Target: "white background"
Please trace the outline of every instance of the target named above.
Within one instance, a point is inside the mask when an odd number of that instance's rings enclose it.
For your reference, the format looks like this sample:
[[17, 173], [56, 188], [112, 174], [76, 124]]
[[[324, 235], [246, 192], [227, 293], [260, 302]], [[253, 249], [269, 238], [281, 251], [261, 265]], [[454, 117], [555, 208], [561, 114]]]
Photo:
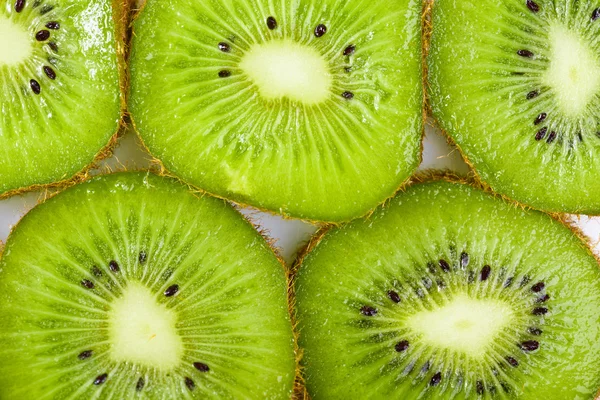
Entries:
[[[297, 250], [303, 246], [318, 227], [298, 220], [286, 220], [280, 217], [260, 212], [247, 207], [243, 212], [268, 235], [275, 240], [275, 243], [286, 262], [290, 263], [294, 260]], [[433, 168], [441, 169], [446, 168], [463, 173], [468, 172], [468, 167], [463, 161], [458, 151], [447, 144], [445, 139], [434, 129], [427, 127], [424, 143], [423, 162], [420, 169]], [[127, 168], [142, 168], [148, 165], [150, 157], [142, 149], [136, 136], [133, 132], [128, 132], [120, 140], [113, 157], [102, 162], [102, 168], [122, 169]], [[37, 204], [39, 200], [43, 198], [43, 192], [34, 192], [20, 196], [16, 196], [0, 202], [0, 241], [5, 241], [12, 228], [27, 211]], [[578, 224], [591, 239], [595, 246], [596, 253], [600, 255], [600, 217], [571, 216], [573, 220]]]

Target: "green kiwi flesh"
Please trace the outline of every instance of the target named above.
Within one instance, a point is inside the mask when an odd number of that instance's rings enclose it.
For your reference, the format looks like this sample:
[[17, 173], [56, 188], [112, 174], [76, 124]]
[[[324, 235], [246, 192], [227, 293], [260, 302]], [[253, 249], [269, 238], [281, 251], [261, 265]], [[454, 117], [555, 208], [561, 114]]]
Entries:
[[220, 398], [287, 399], [291, 396], [295, 372], [294, 344], [287, 303], [287, 286], [283, 268], [263, 238], [226, 202], [208, 197], [198, 197], [176, 181], [144, 173], [129, 173], [104, 176], [70, 188], [35, 208], [21, 221], [8, 239], [0, 265], [0, 399], [189, 399]]
[[319, 221], [344, 221], [363, 215], [394, 193], [418, 166], [422, 127], [421, 1], [326, 0], [322, 1], [211, 0], [198, 2], [149, 0], [134, 22], [131, 61], [130, 109], [136, 128], [152, 154], [163, 162], [166, 169], [193, 185], [218, 196], [290, 216]]
[[600, 386], [600, 271], [597, 261], [583, 242], [567, 227], [543, 213], [526, 211], [471, 186], [440, 181], [411, 186], [385, 206], [377, 209], [368, 219], [357, 220], [346, 226], [330, 230], [304, 259], [296, 278], [297, 315], [300, 345], [304, 348], [303, 364], [308, 393], [315, 399], [592, 399]]
[[39, 185], [52, 183], [70, 178], [91, 162], [117, 130], [121, 112], [119, 65], [117, 51], [119, 36], [116, 21], [120, 18], [111, 0], [13, 0], [4, 2], [0, 9], [0, 103], [3, 107], [0, 124], [0, 194]]
[[431, 108], [440, 125], [460, 147], [482, 179], [496, 191], [520, 202], [545, 211], [600, 215], [600, 2], [596, 0], [581, 1], [575, 0], [546, 1], [538, 0], [436, 0], [433, 9], [433, 30], [428, 61]]

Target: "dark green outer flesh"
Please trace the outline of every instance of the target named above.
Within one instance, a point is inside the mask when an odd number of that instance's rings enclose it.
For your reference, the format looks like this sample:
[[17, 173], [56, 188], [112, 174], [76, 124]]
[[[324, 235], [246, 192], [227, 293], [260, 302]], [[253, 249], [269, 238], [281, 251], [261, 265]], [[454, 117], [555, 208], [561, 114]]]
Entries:
[[[30, 35], [33, 46], [33, 58], [18, 66], [0, 66], [0, 102], [3, 108], [0, 118], [0, 194], [34, 185], [48, 184], [70, 178], [89, 164], [117, 131], [121, 114], [121, 105], [117, 43], [121, 38], [114, 21], [122, 17], [113, 15], [122, 7], [113, 8], [112, 0], [90, 0], [39, 2], [28, 0], [22, 12], [16, 13], [14, 9], [15, 0], [5, 2], [0, 9], [0, 18], [8, 18], [25, 29]], [[50, 39], [40, 42], [35, 39], [36, 32], [43, 29], [50, 30]], [[41, 85], [41, 94], [34, 94], [30, 86], [30, 79], [35, 79]], [[57, 76], [53, 81], [43, 71], [44, 66], [51, 67]], [[59, 22], [60, 28], [56, 30], [44, 28], [47, 22]], [[56, 49], [50, 48], [50, 43], [56, 44]]]
[[[433, 182], [410, 187], [384, 207], [376, 210], [371, 217], [328, 232], [306, 257], [299, 269], [295, 286], [299, 341], [304, 350], [303, 363], [308, 392], [313, 399], [554, 399], [560, 400], [592, 399], [600, 386], [600, 270], [597, 262], [585, 245], [571, 230], [544, 214], [520, 209], [473, 188], [455, 183]], [[522, 340], [539, 340], [540, 348], [536, 352], [524, 353], [515, 345], [507, 344], [509, 349], [521, 364], [517, 369], [500, 360], [502, 374], [510, 383], [510, 393], [505, 393], [495, 381], [496, 395], [491, 397], [488, 382], [483, 396], [476, 395], [473, 381], [469, 389], [456, 391], [458, 377], [454, 372], [466, 363], [460, 359], [444, 359], [444, 355], [432, 356], [433, 363], [423, 378], [417, 376], [428, 359], [418, 357], [409, 378], [401, 377], [406, 364], [415, 353], [397, 353], [393, 347], [401, 338], [402, 316], [421, 301], [412, 290], [417, 288], [439, 300], [454, 293], [451, 285], [465, 275], [458, 269], [460, 253], [464, 251], [470, 255], [470, 266], [491, 265], [492, 271], [489, 287], [502, 287], [504, 279], [515, 273], [513, 288], [525, 273], [532, 278], [531, 283], [523, 289], [524, 297], [533, 295], [529, 288], [537, 279], [545, 281], [550, 298], [546, 305], [551, 312], [542, 318], [527, 313], [526, 317], [542, 328], [542, 336], [531, 336], [524, 330], [512, 332]], [[439, 290], [435, 283], [429, 293], [420, 278], [427, 275], [427, 263], [446, 259], [455, 272], [448, 274], [438, 271], [436, 276], [447, 283], [447, 289]], [[365, 317], [358, 311], [364, 303], [380, 310], [375, 317]], [[436, 371], [443, 371], [442, 383], [432, 388], [428, 383]], [[399, 304], [392, 303], [385, 292], [396, 289], [403, 299]], [[415, 349], [419, 340], [415, 338], [409, 349]], [[504, 293], [509, 289], [498, 289], [496, 293]]]
[[[575, 1], [571, 0], [537, 1], [540, 11], [534, 14], [527, 8], [525, 0], [436, 0], [433, 9], [433, 31], [428, 62], [429, 75], [428, 79], [431, 108], [442, 129], [456, 142], [484, 182], [497, 192], [535, 208], [547, 211], [599, 215], [600, 211], [600, 92], [592, 99], [585, 114], [578, 117], [564, 117], [556, 110], [551, 89], [540, 82], [540, 74], [547, 66], [550, 52], [548, 34], [550, 22], [566, 26], [583, 36], [594, 54], [600, 54], [600, 21], [591, 22], [592, 11], [600, 5], [597, 1]], [[532, 50], [536, 58], [532, 60], [516, 54], [521, 49]], [[549, 129], [544, 140], [536, 141], [536, 133], [546, 125]], [[537, 115], [546, 112], [548, 119], [538, 125], [533, 124]], [[552, 145], [545, 142], [553, 129], [559, 135]], [[534, 99], [527, 100], [527, 94], [535, 89], [541, 94]], [[582, 142], [576, 136], [581, 132]]]
[[[290, 397], [295, 373], [292, 331], [288, 312], [285, 275], [282, 267], [262, 237], [226, 202], [208, 197], [200, 198], [175, 181], [143, 173], [127, 173], [100, 177], [66, 190], [33, 210], [25, 216], [8, 239], [0, 265], [0, 399], [146, 399], [227, 398], [286, 399]], [[177, 333], [182, 336], [185, 351], [181, 364], [168, 374], [135, 364], [114, 362], [110, 355], [107, 315], [113, 296], [118, 297], [129, 282], [139, 282], [151, 290], [159, 303], [177, 312]], [[162, 294], [173, 282], [180, 285], [179, 294], [167, 298]], [[210, 365], [210, 371], [203, 374], [192, 367], [196, 360]], [[97, 386], [92, 383], [101, 373], [109, 373], [106, 383]], [[87, 360], [78, 360], [78, 354], [91, 348], [95, 354]], [[94, 290], [84, 288], [79, 282], [85, 278], [95, 282]], [[183, 380], [185, 376], [194, 378], [195, 389], [190, 391]], [[121, 270], [116, 274], [109, 269], [109, 260], [116, 260]], [[141, 377], [145, 377], [144, 391], [136, 392], [136, 382]], [[139, 260], [140, 251], [146, 252], [147, 258], [143, 265]], [[97, 266], [103, 277], [94, 275], [92, 266]]]
[[[130, 109], [137, 129], [152, 154], [160, 159], [168, 170], [210, 193], [242, 203], [304, 219], [326, 221], [345, 221], [363, 215], [396, 191], [418, 165], [422, 128], [421, 1], [413, 0], [371, 2], [366, 0], [288, 1], [239, 1], [169, 2], [150, 0], [135, 21], [131, 63]], [[305, 106], [286, 100], [267, 102], [261, 98], [256, 88], [237, 66], [243, 55], [253, 44], [284, 37], [313, 47], [327, 59], [334, 81], [330, 98], [318, 106]], [[328, 25], [328, 33], [319, 39], [312, 33], [319, 22]], [[278, 20], [278, 28], [270, 32], [265, 21], [269, 15]], [[356, 45], [356, 53], [350, 58], [341, 55], [348, 44]], [[217, 44], [223, 41], [232, 44], [230, 53], [220, 52]], [[229, 69], [233, 75], [226, 79], [217, 77], [221, 69]], [[341, 97], [346, 89], [356, 94], [352, 102]], [[352, 65], [352, 73], [343, 72], [347, 65]]]

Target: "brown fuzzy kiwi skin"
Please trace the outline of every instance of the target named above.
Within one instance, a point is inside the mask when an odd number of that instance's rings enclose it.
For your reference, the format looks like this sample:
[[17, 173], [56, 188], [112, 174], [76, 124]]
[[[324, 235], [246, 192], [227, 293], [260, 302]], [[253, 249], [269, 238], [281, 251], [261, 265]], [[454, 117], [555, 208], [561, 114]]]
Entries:
[[126, 110], [127, 108], [127, 96], [129, 81], [128, 69], [129, 37], [128, 33], [129, 22], [131, 18], [131, 5], [129, 0], [113, 0], [112, 3], [116, 42], [115, 48], [119, 73], [120, 103], [120, 115], [116, 130], [107, 143], [94, 157], [90, 163], [74, 175], [70, 177], [65, 176], [56, 182], [41, 184], [36, 184], [26, 187], [14, 189], [8, 191], [0, 194], [0, 201], [12, 197], [35, 191], [44, 190], [55, 190], [59, 191], [63, 189], [85, 181], [89, 177], [92, 170], [98, 168], [98, 164], [103, 160], [111, 157], [117, 145], [119, 140], [127, 126]]
[[[536, 210], [492, 191], [490, 187], [472, 177], [465, 177], [448, 170], [426, 170], [415, 174], [406, 184], [399, 189], [398, 193], [404, 192], [412, 186], [428, 182], [443, 181], [455, 184], [467, 185], [484, 192], [512, 207], [527, 211]], [[328, 231], [335, 226], [329, 225], [321, 228], [300, 252], [290, 270], [288, 280], [289, 306], [295, 332], [296, 344], [301, 334], [297, 328], [298, 324], [298, 315], [295, 300], [296, 276], [306, 257], [322, 240]], [[582, 232], [565, 214], [541, 212], [571, 230], [572, 234], [579, 239], [583, 249], [595, 258], [600, 269], [600, 254], [596, 254], [592, 249], [593, 245], [591, 239]], [[298, 350], [298, 374], [296, 378], [296, 385], [293, 400], [311, 400], [305, 385], [305, 378], [302, 364], [302, 349]], [[384, 208], [388, 206], [390, 199], [377, 208]], [[600, 387], [594, 399], [600, 400]], [[362, 219], [368, 220], [375, 210]]]

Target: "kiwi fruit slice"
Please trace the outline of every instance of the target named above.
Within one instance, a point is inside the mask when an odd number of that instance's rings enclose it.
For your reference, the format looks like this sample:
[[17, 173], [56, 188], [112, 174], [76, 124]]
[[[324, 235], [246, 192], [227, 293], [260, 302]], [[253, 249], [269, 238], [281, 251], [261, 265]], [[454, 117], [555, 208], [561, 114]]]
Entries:
[[220, 398], [290, 399], [295, 373], [294, 343], [287, 302], [287, 285], [283, 268], [265, 241], [242, 216], [224, 201], [207, 197], [198, 197], [181, 184], [146, 173], [127, 173], [101, 177], [67, 189], [33, 210], [21, 221], [8, 239], [0, 267], [0, 399], [159, 399]]
[[600, 386], [600, 268], [591, 252], [572, 230], [547, 215], [536, 211], [525, 211], [472, 186], [441, 180], [410, 186], [387, 205], [376, 210], [369, 219], [361, 219], [325, 233], [305, 258], [296, 276], [296, 301], [300, 345], [304, 348], [304, 370], [309, 394], [315, 399], [357, 398], [387, 399], [592, 399]]
[[363, 215], [394, 193], [416, 168], [420, 160], [423, 103], [421, 33], [421, 1], [400, 1], [332, 0], [316, 1], [247, 0], [169, 1], [149, 0], [135, 20], [131, 54], [130, 110], [135, 127], [152, 154], [162, 161], [164, 167], [187, 182], [217, 196], [302, 219], [335, 222], [348, 220]]
[[122, 106], [120, 73], [123, 45], [124, 24], [120, 22], [127, 7], [120, 0], [6, 0], [0, 8], [0, 99], [3, 108], [0, 123], [0, 196], [34, 186], [48, 184], [68, 179], [91, 163], [118, 128]]
[[575, 0], [548, 1], [542, 0], [436, 0], [433, 7], [431, 44], [428, 58], [430, 103], [433, 112], [440, 125], [459, 146], [482, 180], [498, 192], [535, 208], [547, 211], [600, 215], [600, 84], [600, 2], [596, 0], [583, 1]]

